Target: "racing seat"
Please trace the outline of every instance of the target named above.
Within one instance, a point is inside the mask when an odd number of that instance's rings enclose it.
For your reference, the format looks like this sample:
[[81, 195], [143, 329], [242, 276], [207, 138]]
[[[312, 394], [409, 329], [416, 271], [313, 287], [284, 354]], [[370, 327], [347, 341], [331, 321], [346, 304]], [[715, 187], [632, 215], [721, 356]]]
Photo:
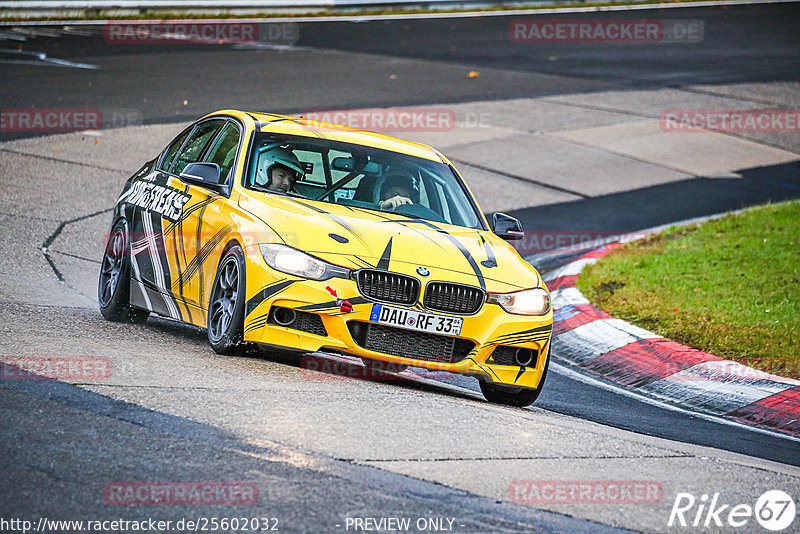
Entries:
[[375, 203], [374, 196], [376, 178], [369, 176], [364, 176], [359, 182], [353, 197], [353, 200], [372, 203]]

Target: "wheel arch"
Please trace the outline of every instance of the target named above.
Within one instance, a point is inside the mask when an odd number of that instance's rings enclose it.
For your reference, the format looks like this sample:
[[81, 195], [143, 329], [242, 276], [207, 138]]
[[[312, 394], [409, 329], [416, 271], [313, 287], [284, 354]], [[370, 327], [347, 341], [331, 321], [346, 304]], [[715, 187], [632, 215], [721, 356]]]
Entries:
[[[211, 288], [213, 288], [213, 284], [216, 282], [216, 278], [223, 260], [228, 252], [235, 246], [239, 246], [243, 252], [245, 256], [243, 264], [244, 272], [243, 274], [245, 283], [245, 294], [247, 294], [247, 280], [246, 257], [247, 253], [244, 245], [242, 244], [243, 240], [240, 235], [236, 234], [229, 237], [217, 258], [217, 260], [214, 271], [214, 275], [211, 281]], [[210, 291], [209, 294], [209, 299], [210, 297]]]
[[218, 268], [221, 262], [223, 257], [229, 252], [231, 248], [238, 245], [243, 251], [245, 247], [241, 244], [239, 236], [234, 236], [227, 241], [219, 256], [219, 261], [217, 267]]
[[[247, 288], [246, 264], [247, 262], [246, 251], [239, 236], [234, 235], [228, 239], [218, 255], [218, 259], [213, 280], [209, 293], [206, 316], [206, 327], [210, 344], [217, 353], [224, 354], [232, 353], [238, 350], [243, 346], [244, 334], [244, 325]], [[218, 285], [223, 267], [232, 260], [226, 261], [226, 256], [237, 246], [241, 251], [241, 255], [237, 254], [231, 256], [234, 264], [238, 264], [239, 272], [239, 280], [233, 312], [229, 317], [229, 324], [220, 327], [215, 318], [217, 313], [226, 314], [224, 300], [234, 298], [230, 296], [224, 296], [225, 288], [219, 289]], [[218, 301], [214, 295], [219, 291], [223, 292]], [[212, 319], [216, 328], [212, 330]]]

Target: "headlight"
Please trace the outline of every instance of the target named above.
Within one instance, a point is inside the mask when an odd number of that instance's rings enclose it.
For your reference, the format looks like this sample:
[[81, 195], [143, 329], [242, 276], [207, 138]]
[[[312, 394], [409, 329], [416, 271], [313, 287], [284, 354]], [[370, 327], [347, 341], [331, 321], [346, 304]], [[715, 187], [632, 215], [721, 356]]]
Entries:
[[486, 302], [497, 304], [509, 313], [523, 315], [546, 315], [550, 310], [550, 297], [546, 290], [538, 288], [511, 293], [501, 294], [489, 294]]
[[269, 266], [278, 271], [292, 275], [315, 280], [325, 280], [335, 276], [349, 278], [350, 273], [348, 269], [330, 264], [293, 248], [278, 244], [259, 244], [263, 258]]

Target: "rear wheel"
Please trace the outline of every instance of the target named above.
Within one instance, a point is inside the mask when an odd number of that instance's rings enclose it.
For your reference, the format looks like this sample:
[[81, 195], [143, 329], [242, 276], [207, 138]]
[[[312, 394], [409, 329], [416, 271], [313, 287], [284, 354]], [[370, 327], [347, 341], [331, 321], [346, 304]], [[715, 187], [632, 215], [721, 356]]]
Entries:
[[494, 403], [518, 407], [528, 406], [534, 403], [538, 398], [543, 388], [548, 371], [550, 358], [548, 352], [548, 356], [543, 371], [542, 377], [537, 388], [513, 389], [488, 382], [480, 381], [480, 387], [482, 392], [487, 401]]
[[129, 305], [130, 289], [130, 257], [129, 236], [127, 222], [123, 219], [115, 224], [107, 243], [102, 261], [98, 285], [98, 300], [101, 313], [107, 320], [119, 322], [138, 323], [144, 322], [149, 315], [148, 311], [133, 307]]
[[219, 354], [229, 354], [237, 351], [243, 344], [243, 329], [245, 298], [245, 269], [244, 254], [240, 246], [236, 245], [228, 250], [220, 263], [209, 302], [207, 328], [209, 341], [213, 349]]

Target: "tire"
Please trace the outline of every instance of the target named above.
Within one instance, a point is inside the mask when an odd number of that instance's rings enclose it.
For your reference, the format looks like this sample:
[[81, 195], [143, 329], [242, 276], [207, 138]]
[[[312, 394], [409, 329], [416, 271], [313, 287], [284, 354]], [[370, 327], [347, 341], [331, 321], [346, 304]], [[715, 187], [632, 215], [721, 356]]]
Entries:
[[234, 245], [226, 253], [220, 262], [209, 301], [207, 327], [209, 341], [214, 351], [220, 354], [231, 354], [239, 351], [243, 346], [243, 329], [245, 302], [245, 265], [243, 249], [238, 245]]
[[533, 404], [538, 398], [544, 386], [549, 366], [550, 358], [549, 353], [543, 371], [543, 375], [537, 388], [513, 389], [488, 382], [481, 381], [480, 386], [482, 393], [488, 402], [502, 404], [517, 407], [524, 407]]
[[98, 301], [101, 313], [105, 319], [116, 322], [139, 323], [145, 322], [149, 315], [148, 311], [133, 307], [129, 304], [130, 290], [130, 250], [128, 224], [123, 218], [114, 225], [105, 248], [98, 283]]

